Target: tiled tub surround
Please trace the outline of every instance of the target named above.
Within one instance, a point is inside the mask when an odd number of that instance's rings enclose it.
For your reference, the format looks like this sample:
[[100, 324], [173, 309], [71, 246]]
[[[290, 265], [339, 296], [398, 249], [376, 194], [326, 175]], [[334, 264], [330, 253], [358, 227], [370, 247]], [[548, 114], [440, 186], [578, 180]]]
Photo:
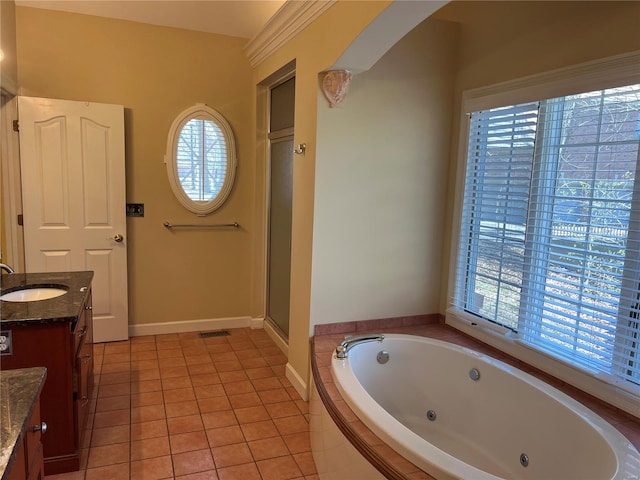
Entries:
[[361, 422], [343, 399], [336, 386], [330, 370], [331, 358], [336, 346], [348, 335], [367, 333], [401, 333], [428, 337], [467, 347], [512, 365], [540, 379], [582, 403], [615, 427], [640, 451], [640, 419], [609, 405], [525, 364], [454, 329], [439, 322], [439, 316], [422, 317], [422, 324], [417, 323], [421, 320], [414, 318], [378, 320], [339, 324], [323, 325], [316, 329], [316, 335], [312, 340], [312, 375], [322, 402], [339, 429], [355, 448], [387, 478], [394, 479], [429, 479], [433, 478], [400, 455], [388, 446]]
[[308, 403], [302, 400], [285, 376], [286, 358], [263, 329], [229, 329], [230, 336], [200, 337], [199, 332], [133, 337], [128, 341], [94, 345], [96, 387], [89, 424], [92, 428], [84, 438], [81, 471], [47, 477], [47, 480], [280, 480], [318, 480], [310, 449], [308, 419]]
[[46, 369], [41, 367], [1, 371], [0, 379], [0, 478], [6, 478], [7, 472], [13, 465], [20, 444], [28, 426], [27, 421], [31, 417], [46, 379]]

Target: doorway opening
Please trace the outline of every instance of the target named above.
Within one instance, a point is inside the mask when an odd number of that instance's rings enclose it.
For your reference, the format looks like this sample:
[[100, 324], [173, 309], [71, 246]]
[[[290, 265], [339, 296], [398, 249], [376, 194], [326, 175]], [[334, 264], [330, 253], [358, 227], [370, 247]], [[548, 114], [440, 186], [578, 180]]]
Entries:
[[0, 201], [2, 208], [2, 230], [3, 234], [0, 241], [2, 244], [0, 250], [2, 254], [0, 260], [9, 265], [17, 272], [25, 272], [24, 263], [23, 234], [22, 227], [19, 222], [22, 212], [20, 170], [17, 127], [14, 123], [17, 119], [17, 97], [2, 90], [0, 97], [0, 162], [2, 185], [2, 197]]
[[295, 74], [291, 73], [269, 87], [269, 126], [267, 135], [268, 139], [268, 165], [267, 238], [266, 320], [287, 342], [289, 333], [291, 245], [293, 174], [294, 109], [295, 105]]

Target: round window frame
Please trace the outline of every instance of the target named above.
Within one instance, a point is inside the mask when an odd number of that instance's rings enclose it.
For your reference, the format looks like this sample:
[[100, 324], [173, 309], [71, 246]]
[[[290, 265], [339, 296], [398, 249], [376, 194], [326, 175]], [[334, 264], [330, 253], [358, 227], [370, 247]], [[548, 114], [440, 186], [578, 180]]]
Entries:
[[[233, 187], [237, 168], [237, 160], [235, 139], [230, 124], [219, 112], [204, 104], [198, 104], [186, 109], [176, 117], [169, 131], [165, 161], [170, 185], [174, 194], [182, 206], [199, 216], [205, 216], [220, 208], [228, 198]], [[192, 119], [199, 119], [212, 121], [219, 127], [225, 140], [227, 157], [226, 161], [227, 167], [224, 181], [217, 195], [211, 200], [205, 202], [193, 200], [188, 196], [179, 180], [177, 164], [177, 148], [179, 137], [185, 125]]]

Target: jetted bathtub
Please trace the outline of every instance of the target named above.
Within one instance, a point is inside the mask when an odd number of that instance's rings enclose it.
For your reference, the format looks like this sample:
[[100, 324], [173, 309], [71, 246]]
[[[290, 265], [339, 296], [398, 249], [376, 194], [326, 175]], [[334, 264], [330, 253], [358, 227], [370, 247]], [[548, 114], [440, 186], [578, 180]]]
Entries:
[[[469, 349], [429, 338], [391, 333], [381, 342], [360, 343], [353, 346], [344, 360], [333, 354], [331, 372], [344, 399], [361, 421], [397, 452], [437, 479], [542, 479], [547, 480], [640, 479], [640, 455], [631, 443], [611, 425], [581, 404], [549, 385], [511, 366]], [[340, 464], [340, 458], [326, 460], [330, 464]], [[338, 458], [345, 451], [337, 449]]]

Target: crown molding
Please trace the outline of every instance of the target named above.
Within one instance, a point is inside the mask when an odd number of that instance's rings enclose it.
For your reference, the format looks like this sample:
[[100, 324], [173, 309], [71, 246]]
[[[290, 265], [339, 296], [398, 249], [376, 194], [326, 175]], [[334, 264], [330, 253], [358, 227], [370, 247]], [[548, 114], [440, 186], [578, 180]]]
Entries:
[[464, 107], [467, 113], [493, 107], [568, 95], [575, 93], [614, 87], [640, 82], [640, 71], [637, 67], [640, 63], [640, 50], [629, 52], [556, 69], [465, 91], [462, 98]]
[[336, 0], [287, 0], [271, 19], [267, 23], [260, 32], [249, 41], [244, 48], [246, 54], [252, 67], [256, 67], [283, 45], [306, 27], [325, 11], [338, 1]]

